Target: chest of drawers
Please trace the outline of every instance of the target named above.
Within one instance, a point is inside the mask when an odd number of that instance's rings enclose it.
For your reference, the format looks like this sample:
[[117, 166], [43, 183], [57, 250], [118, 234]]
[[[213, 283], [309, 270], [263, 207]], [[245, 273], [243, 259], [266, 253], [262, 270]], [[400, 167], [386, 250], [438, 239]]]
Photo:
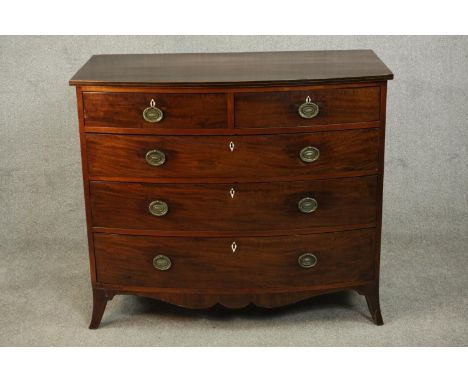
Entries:
[[365, 296], [373, 321], [379, 325], [383, 323], [378, 303], [386, 95], [387, 81], [394, 76], [372, 51], [319, 51], [313, 52], [285, 52], [142, 55], [94, 55], [69, 82], [76, 87], [93, 298], [93, 312], [90, 328], [98, 328], [108, 301], [118, 294], [131, 294], [155, 298], [188, 308], [205, 308], [218, 304], [235, 309], [252, 303], [264, 307], [275, 307], [293, 303], [316, 295], [352, 289]]

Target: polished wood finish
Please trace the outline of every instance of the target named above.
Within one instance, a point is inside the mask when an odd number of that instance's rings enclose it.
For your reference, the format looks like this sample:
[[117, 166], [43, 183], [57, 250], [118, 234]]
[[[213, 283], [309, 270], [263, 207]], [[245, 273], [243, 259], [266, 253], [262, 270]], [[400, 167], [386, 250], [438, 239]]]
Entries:
[[[202, 236], [219, 237], [238, 237], [240, 232], [238, 230], [212, 231], [201, 231], [196, 229], [188, 231], [174, 230], [170, 231], [154, 229], [132, 229], [118, 228], [96, 227], [92, 227], [92, 231], [98, 233], [113, 233], [125, 235], [157, 236], [160, 237], [198, 237]], [[286, 231], [282, 228], [277, 229], [265, 230], [258, 226], [256, 230], [247, 231], [249, 236], [262, 237], [279, 236], [287, 234], [290, 235], [337, 232], [345, 230], [353, 230], [358, 229], [373, 228], [377, 225], [374, 222], [363, 224], [355, 224], [327, 226], [321, 226], [309, 228], [291, 228]]]
[[[259, 288], [285, 288], [335, 284], [339, 282], [364, 282], [373, 280], [374, 274], [375, 230], [369, 229], [324, 234], [266, 237], [239, 237], [235, 240], [237, 247], [234, 253], [231, 248], [232, 238], [218, 238], [204, 237], [180, 239], [101, 234], [95, 234], [95, 243], [99, 283], [149, 287], [186, 288], [212, 288], [217, 290]], [[319, 259], [314, 267], [306, 269], [299, 266], [297, 257], [306, 252], [311, 252]], [[172, 262], [171, 268], [165, 271], [154, 269], [152, 262], [154, 257], [160, 254], [168, 256]]]
[[[152, 229], [162, 231], [172, 231], [179, 230], [185, 232], [196, 230], [209, 232], [230, 231], [274, 230], [303, 229], [364, 224], [376, 224], [377, 198], [377, 178], [374, 176], [287, 183], [278, 182], [270, 183], [206, 184], [153, 184], [106, 182], [91, 182], [91, 205], [93, 213], [93, 227], [99, 227], [133, 229]], [[169, 211], [166, 216], [154, 216], [149, 212], [148, 205], [155, 200], [160, 200], [168, 203]], [[318, 203], [317, 211], [310, 213], [301, 213], [298, 208], [298, 202], [305, 197], [314, 197]], [[223, 219], [218, 219], [212, 215], [214, 210]], [[234, 198], [229, 194], [232, 187], [235, 191]]]
[[[90, 328], [98, 328], [108, 301], [118, 294], [131, 294], [155, 298], [188, 308], [205, 308], [218, 304], [235, 309], [251, 304], [269, 308], [293, 303], [316, 295], [352, 289], [365, 296], [372, 319], [378, 325], [383, 324], [379, 301], [379, 282], [387, 80], [394, 76], [372, 51], [329, 51], [325, 52], [277, 52], [226, 54], [138, 55], [114, 55], [94, 56], [69, 82], [76, 86], [93, 297], [93, 313]], [[307, 95], [320, 106], [318, 117], [306, 121], [298, 115], [297, 109]], [[152, 98], [166, 115], [159, 123], [145, 123], [142, 114]], [[168, 214], [159, 218], [149, 214], [148, 205], [154, 199], [163, 199], [170, 205]], [[299, 158], [299, 152], [305, 145], [320, 148], [320, 157], [315, 163], [304, 163]], [[299, 213], [297, 203], [304, 196], [316, 197], [319, 209], [310, 214]], [[164, 150], [166, 161], [161, 167], [150, 166], [144, 159], [150, 149]], [[309, 269], [300, 268], [296, 259], [304, 252], [313, 252], [319, 258], [316, 266]], [[154, 269], [152, 259], [158, 254], [170, 256], [173, 266], [165, 272]], [[231, 140], [236, 148], [229, 150]], [[233, 198], [228, 191], [235, 189]]]
[[[258, 93], [235, 93], [235, 126], [241, 128], [268, 128], [282, 126], [294, 127], [309, 126], [324, 124], [332, 124], [362, 122], [378, 121], [380, 116], [379, 110], [380, 106], [380, 86], [368, 87], [318, 90], [312, 89], [297, 91], [281, 91]], [[311, 101], [319, 106], [319, 112], [316, 117], [309, 119], [302, 118], [298, 111], [300, 105], [305, 102], [306, 97], [310, 97]]]
[[93, 288], [93, 309], [91, 322], [88, 329], [97, 329], [99, 326], [108, 301], [113, 297], [110, 297], [105, 289]]
[[[280, 180], [289, 178], [314, 179], [375, 174], [378, 170], [379, 129], [354, 130], [304, 134], [261, 135], [247, 136], [136, 136], [97, 134], [87, 134], [86, 139], [89, 167], [89, 174], [92, 179], [102, 177], [119, 179], [126, 178], [151, 178], [152, 182], [176, 181], [185, 180], [197, 181], [201, 178], [216, 178], [231, 181], [256, 180], [260, 172], [263, 179]], [[145, 159], [146, 152], [155, 149], [161, 150], [166, 156], [166, 163], [157, 167], [149, 165]], [[320, 156], [314, 163], [304, 163], [299, 156], [300, 150], [308, 146], [312, 146], [320, 149]], [[234, 142], [235, 148], [231, 153], [229, 142]]]
[[[171, 94], [157, 92], [147, 93], [115, 93], [85, 92], [83, 96], [84, 108], [84, 117], [85, 126], [104, 127], [139, 128], [153, 129], [222, 128], [227, 128], [227, 100], [224, 94]], [[155, 106], [162, 110], [164, 115], [160, 122], [147, 122], [143, 117], [143, 111], [150, 106], [151, 99], [155, 101]]]
[[358, 293], [365, 296], [369, 311], [371, 313], [371, 317], [375, 324], [379, 326], [383, 325], [383, 319], [381, 313], [380, 305], [379, 300], [379, 288], [378, 279], [372, 283], [363, 285], [355, 288]]
[[354, 50], [328, 51], [256, 52], [234, 53], [145, 54], [129, 54], [95, 55], [78, 71], [70, 81], [70, 85], [99, 85], [118, 86], [127, 85], [146, 86], [223, 86], [250, 86], [288, 84], [292, 85], [317, 83], [383, 81], [393, 78], [393, 74], [371, 50]]
[[[217, 136], [236, 135], [242, 134], [242, 136], [255, 135], [287, 134], [296, 133], [303, 133], [337, 131], [356, 129], [378, 128], [382, 125], [382, 121], [373, 121], [369, 122], [361, 122], [341, 124], [326, 125], [322, 124], [318, 125], [300, 126], [293, 129], [289, 127], [248, 128], [242, 129], [229, 127], [227, 128], [203, 128], [203, 135]], [[200, 135], [200, 129], [178, 129], [144, 128], [108, 127], [98, 127], [88, 126], [83, 129], [87, 133], [118, 134], [168, 136], [187, 136]]]
[[[212, 289], [195, 289], [142, 287], [115, 285], [106, 284], [106, 292], [108, 296], [113, 296], [117, 294], [129, 294], [152, 298], [167, 302], [184, 308], [195, 309], [204, 309], [219, 305], [234, 309], [246, 307], [251, 304], [259, 307], [268, 308], [273, 308], [291, 304], [319, 295], [337, 292], [356, 287], [358, 283], [354, 282], [350, 283], [341, 283], [328, 286], [319, 285], [296, 288], [289, 287], [287, 291], [282, 289], [266, 289], [262, 288], [250, 289], [238, 289], [234, 292], [230, 290], [226, 292]], [[365, 286], [369, 283], [365, 281]]]
[[85, 212], [87, 228], [88, 248], [90, 265], [91, 281], [93, 285], [96, 283], [96, 274], [94, 254], [94, 247], [92, 225], [92, 221], [90, 205], [89, 183], [88, 168], [86, 149], [86, 143], [84, 127], [84, 119], [83, 102], [81, 94], [81, 87], [76, 88], [77, 105], [79, 126], [81, 159], [82, 165], [83, 189], [85, 208]]

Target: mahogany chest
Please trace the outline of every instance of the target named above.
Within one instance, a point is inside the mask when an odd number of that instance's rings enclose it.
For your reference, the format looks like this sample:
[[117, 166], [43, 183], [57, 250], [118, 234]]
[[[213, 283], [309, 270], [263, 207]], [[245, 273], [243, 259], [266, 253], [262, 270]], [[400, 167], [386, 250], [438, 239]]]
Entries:
[[188, 308], [205, 308], [219, 303], [232, 309], [252, 304], [264, 307], [283, 306], [320, 294], [352, 289], [365, 296], [373, 321], [378, 325], [383, 324], [379, 303], [379, 277], [386, 97], [387, 81], [394, 76], [371, 50], [333, 51], [136, 55], [94, 55], [69, 82], [76, 87], [93, 298], [93, 312], [90, 328], [98, 328], [107, 303], [115, 294], [131, 294], [151, 297]]

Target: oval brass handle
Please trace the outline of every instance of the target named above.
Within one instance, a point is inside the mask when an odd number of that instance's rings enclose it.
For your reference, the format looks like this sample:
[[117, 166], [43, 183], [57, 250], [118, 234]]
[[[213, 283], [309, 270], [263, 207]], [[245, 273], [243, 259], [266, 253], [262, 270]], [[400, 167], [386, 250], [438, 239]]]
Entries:
[[310, 268], [314, 267], [317, 263], [317, 258], [314, 254], [310, 253], [304, 253], [298, 257], [298, 264], [303, 268]]
[[163, 216], [167, 214], [168, 212], [168, 205], [166, 202], [159, 200], [154, 200], [156, 201], [152, 201], [149, 205], [149, 211], [152, 215], [157, 216]]
[[318, 203], [315, 198], [309, 197], [305, 197], [298, 202], [298, 208], [300, 212], [305, 213], [310, 213], [314, 212], [317, 208], [318, 207]]
[[171, 268], [172, 264], [170, 258], [164, 255], [157, 255], [157, 256], [153, 258], [153, 264], [154, 268], [159, 270], [161, 271], [165, 271]]
[[311, 100], [309, 96], [307, 96], [305, 102], [299, 106], [298, 111], [299, 115], [303, 118], [307, 119], [311, 119], [315, 117], [319, 114], [319, 106], [315, 103], [311, 102]]
[[320, 154], [320, 152], [318, 148], [312, 146], [308, 146], [306, 147], [305, 147], [300, 151], [299, 156], [302, 161], [306, 163], [310, 163], [314, 162], [319, 158]]
[[143, 113], [143, 117], [145, 121], [152, 123], [160, 122], [163, 118], [164, 114], [162, 110], [156, 107], [154, 99], [152, 99], [150, 103], [150, 106], [144, 109]]
[[166, 160], [166, 156], [164, 152], [163, 152], [159, 150], [155, 149], [147, 152], [145, 156], [146, 162], [152, 166], [160, 166], [164, 164]]

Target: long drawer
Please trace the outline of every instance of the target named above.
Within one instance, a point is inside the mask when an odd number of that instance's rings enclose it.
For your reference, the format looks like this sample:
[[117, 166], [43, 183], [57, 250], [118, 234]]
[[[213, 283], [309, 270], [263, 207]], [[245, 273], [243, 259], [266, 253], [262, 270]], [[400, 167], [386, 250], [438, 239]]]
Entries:
[[98, 177], [157, 178], [158, 180], [215, 178], [232, 179], [257, 179], [260, 174], [263, 179], [270, 178], [275, 179], [293, 177], [298, 177], [308, 179], [330, 177], [364, 175], [378, 172], [379, 129], [359, 129], [342, 131], [301, 134], [237, 136], [140, 136], [97, 134], [86, 134], [89, 171], [90, 176]]
[[94, 182], [90, 183], [93, 226], [98, 227], [129, 229], [148, 229], [166, 231], [232, 231], [306, 229], [317, 227], [329, 227], [375, 223], [377, 208], [377, 176], [372, 176], [351, 178], [293, 182], [221, 184], [165, 184]]
[[286, 288], [372, 280], [374, 273], [374, 259], [376, 244], [376, 238], [374, 229], [322, 234], [268, 237], [238, 237], [234, 243], [232, 238], [179, 238], [117, 235], [109, 234], [95, 234], [94, 238], [97, 278], [99, 283], [147, 287], [182, 288]]

